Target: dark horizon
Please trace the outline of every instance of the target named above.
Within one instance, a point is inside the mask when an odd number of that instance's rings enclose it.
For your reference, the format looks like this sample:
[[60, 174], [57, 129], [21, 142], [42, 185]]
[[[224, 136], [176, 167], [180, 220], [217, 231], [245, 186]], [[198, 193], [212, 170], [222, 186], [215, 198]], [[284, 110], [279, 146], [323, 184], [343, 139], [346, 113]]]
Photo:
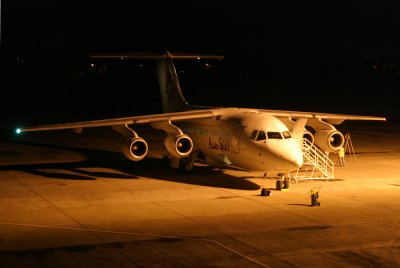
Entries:
[[197, 63], [184, 64], [179, 75], [185, 96], [190, 103], [202, 105], [248, 107], [375, 115], [387, 116], [398, 122], [399, 109], [397, 103], [398, 90], [400, 86], [400, 53], [397, 48], [400, 44], [400, 21], [393, 7], [361, 1], [352, 1], [346, 7], [317, 2], [308, 4], [285, 1], [257, 6], [214, 3], [205, 3], [191, 8], [176, 4], [155, 6], [151, 4], [116, 1], [111, 5], [101, 4], [91, 0], [75, 4], [69, 1], [3, 1], [2, 15], [1, 73], [2, 91], [1, 111], [12, 119], [4, 118], [2, 124], [7, 126], [25, 121], [41, 123], [115, 116], [126, 116], [134, 114], [160, 112], [161, 108], [157, 86], [152, 67], [146, 67], [146, 73], [138, 70], [135, 63], [108, 63], [106, 70], [102, 72], [102, 63], [91, 69], [88, 54], [101, 52], [154, 51], [170, 50], [180, 52], [222, 54], [227, 56], [223, 63], [212, 63], [218, 68], [205, 72]]

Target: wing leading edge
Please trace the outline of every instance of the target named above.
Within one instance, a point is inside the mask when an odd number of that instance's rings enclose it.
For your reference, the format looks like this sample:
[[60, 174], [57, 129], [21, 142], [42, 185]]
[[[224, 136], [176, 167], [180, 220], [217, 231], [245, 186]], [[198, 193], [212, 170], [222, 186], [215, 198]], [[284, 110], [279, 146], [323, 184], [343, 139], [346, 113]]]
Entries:
[[[19, 133], [23, 132], [71, 129], [78, 130], [84, 128], [122, 125], [149, 124], [159, 122], [176, 121], [200, 119], [212, 118], [214, 116], [218, 114], [218, 110], [227, 109], [225, 108], [214, 108], [216, 109], [198, 110], [194, 110], [171, 113], [156, 114], [110, 119], [88, 121], [68, 123], [56, 124], [22, 128], [18, 128], [15, 132]], [[386, 121], [386, 117], [367, 116], [325, 113], [294, 111], [258, 109], [258, 111], [264, 113], [272, 115], [278, 118], [298, 119], [302, 118], [311, 119], [320, 119], [325, 121], [328, 123], [337, 125], [346, 120], [357, 120], [380, 121]]]
[[187, 111], [172, 113], [168, 113], [149, 115], [137, 116], [120, 118], [88, 121], [69, 123], [58, 124], [37, 126], [35, 127], [18, 128], [16, 131], [18, 134], [24, 132], [54, 130], [73, 129], [78, 130], [84, 128], [93, 127], [114, 126], [119, 125], [142, 124], [147, 124], [159, 122], [176, 121], [185, 120], [202, 119], [214, 117], [214, 113], [210, 110], [197, 110], [195, 111]]
[[301, 118], [312, 119], [310, 118], [320, 119], [332, 124], [338, 125], [339, 124], [346, 120], [355, 120], [378, 121], [386, 121], [386, 117], [368, 116], [353, 115], [339, 114], [324, 113], [314, 112], [291, 111], [283, 110], [271, 110], [261, 109], [258, 111], [272, 115], [279, 118], [284, 118], [297, 119]]

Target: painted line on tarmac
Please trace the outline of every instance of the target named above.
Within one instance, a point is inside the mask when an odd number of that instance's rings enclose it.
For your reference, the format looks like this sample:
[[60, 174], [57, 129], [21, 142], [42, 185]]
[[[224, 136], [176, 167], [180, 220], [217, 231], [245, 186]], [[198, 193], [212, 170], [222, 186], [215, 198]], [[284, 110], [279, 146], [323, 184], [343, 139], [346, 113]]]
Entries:
[[[188, 220], [204, 227], [220, 235], [231, 238], [240, 243], [244, 244], [248, 247], [251, 246], [237, 239], [206, 224], [200, 221], [196, 220], [191, 217], [179, 212], [164, 205], [159, 202], [153, 200], [141, 194], [116, 184], [107, 180], [103, 180], [114, 187], [120, 189], [145, 200], [175, 214]], [[204, 241], [208, 241], [218, 245], [228, 250], [232, 253], [239, 256], [244, 258], [262, 267], [271, 267], [262, 263], [261, 263], [254, 259], [235, 250], [215, 240], [211, 240], [203, 239]], [[182, 238], [180, 237], [172, 237], [175, 238]], [[253, 247], [253, 249], [259, 250]], [[163, 236], [157, 236], [162, 237]]]
[[235, 249], [231, 248], [216, 240], [210, 239], [179, 236], [160, 235], [154, 234], [139, 233], [122, 231], [115, 231], [95, 229], [72, 227], [53, 226], [45, 225], [25, 224], [21, 223], [1, 222], [0, 221], [0, 225], [16, 226], [25, 227], [36, 228], [51, 229], [66, 230], [92, 232], [114, 234], [119, 234], [132, 235], [144, 237], [158, 238], [173, 239], [178, 239], [196, 241], [201, 241], [211, 243], [230, 252], [235, 255], [245, 259], [261, 267], [270, 268], [270, 266], [260, 262], [253, 258], [241, 253]]

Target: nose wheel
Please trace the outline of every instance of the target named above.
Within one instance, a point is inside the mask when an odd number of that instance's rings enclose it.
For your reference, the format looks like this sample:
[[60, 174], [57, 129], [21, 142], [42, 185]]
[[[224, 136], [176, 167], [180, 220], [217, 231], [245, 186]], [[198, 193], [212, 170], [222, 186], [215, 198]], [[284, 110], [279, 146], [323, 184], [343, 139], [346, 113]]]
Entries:
[[277, 190], [288, 189], [289, 187], [289, 178], [285, 178], [284, 175], [281, 175], [276, 182], [276, 188]]

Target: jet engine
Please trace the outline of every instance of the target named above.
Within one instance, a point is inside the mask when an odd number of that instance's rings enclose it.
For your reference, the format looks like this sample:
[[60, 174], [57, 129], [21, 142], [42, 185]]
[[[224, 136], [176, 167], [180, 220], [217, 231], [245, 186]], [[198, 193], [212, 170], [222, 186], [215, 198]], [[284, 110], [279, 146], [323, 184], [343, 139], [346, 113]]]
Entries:
[[322, 149], [328, 152], [333, 152], [338, 150], [344, 143], [344, 138], [343, 134], [336, 130], [335, 130], [329, 129], [331, 130], [322, 130], [318, 131], [314, 134], [315, 144]]
[[312, 144], [314, 143], [314, 137], [313, 135], [310, 131], [306, 130], [305, 130], [303, 134], [303, 138], [306, 139]]
[[122, 151], [125, 156], [129, 159], [133, 161], [139, 161], [143, 159], [147, 154], [148, 150], [148, 146], [146, 142], [143, 138], [137, 137], [129, 140], [128, 145], [124, 144], [122, 146]]
[[191, 152], [193, 148], [193, 143], [191, 139], [188, 135], [182, 134], [175, 135], [171, 134], [169, 135], [168, 135], [164, 142], [165, 147], [169, 153], [173, 156], [177, 158], [181, 158], [188, 157]]

